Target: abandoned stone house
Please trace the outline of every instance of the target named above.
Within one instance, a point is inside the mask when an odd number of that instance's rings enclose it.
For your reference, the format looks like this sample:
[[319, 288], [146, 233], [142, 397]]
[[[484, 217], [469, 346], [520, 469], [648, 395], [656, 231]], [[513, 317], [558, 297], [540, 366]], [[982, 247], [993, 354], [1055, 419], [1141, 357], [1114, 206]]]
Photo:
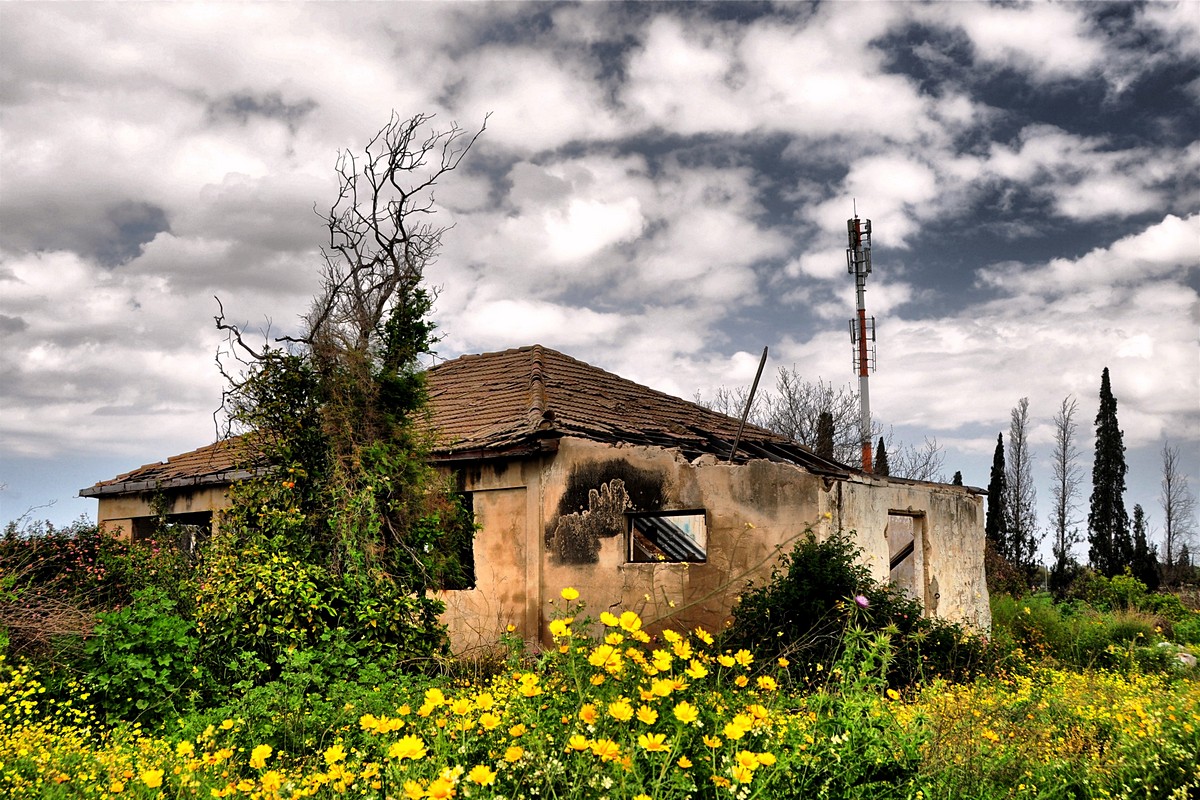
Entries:
[[[427, 374], [437, 444], [432, 458], [438, 467], [456, 472], [477, 520], [472, 588], [444, 592], [446, 622], [456, 651], [494, 644], [510, 624], [528, 640], [546, 639], [551, 604], [562, 587], [575, 586], [593, 614], [615, 607], [635, 609], [652, 625], [722, 627], [747, 580], [765, 579], [779, 556], [810, 528], [821, 538], [837, 530], [852, 531], [874, 577], [892, 580], [924, 604], [928, 614], [985, 627], [990, 623], [984, 568], [983, 501], [979, 489], [874, 476], [822, 458], [785, 437], [747, 425], [732, 461], [729, 457], [739, 421], [624, 379], [545, 347], [535, 346], [464, 357], [433, 366]], [[237, 441], [215, 443], [99, 483], [79, 493], [99, 500], [98, 520], [113, 531], [137, 539], [154, 520], [156, 496], [176, 521], [218, 525], [228, 486], [246, 475], [237, 471]]]

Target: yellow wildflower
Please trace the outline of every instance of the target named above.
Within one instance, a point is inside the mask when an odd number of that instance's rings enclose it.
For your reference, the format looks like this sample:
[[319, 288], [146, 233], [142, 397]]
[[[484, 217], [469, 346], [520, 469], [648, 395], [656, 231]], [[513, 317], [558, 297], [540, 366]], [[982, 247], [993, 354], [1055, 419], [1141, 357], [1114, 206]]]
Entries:
[[572, 602], [578, 599], [580, 595], [578, 591], [572, 587], [567, 587], [561, 590], [560, 595], [563, 599], [569, 602]]
[[641, 628], [642, 622], [639, 616], [634, 611], [624, 611], [619, 618], [619, 624], [621, 628], [629, 632], [637, 631]]
[[271, 792], [278, 792], [282, 785], [282, 776], [278, 771], [272, 770], [262, 775], [262, 786], [264, 791]]
[[449, 800], [457, 794], [453, 783], [450, 778], [443, 776], [430, 783], [425, 795], [431, 800]]
[[605, 739], [592, 742], [591, 747], [593, 754], [605, 761], [613, 761], [620, 757], [620, 746], [615, 742], [609, 739]]
[[751, 782], [753, 778], [753, 770], [747, 768], [740, 765], [735, 765], [731, 770], [731, 774], [734, 780], [741, 784], [747, 784]]
[[253, 748], [250, 761], [250, 766], [255, 769], [263, 769], [267, 758], [272, 754], [272, 747], [268, 744], [262, 744]]
[[651, 733], [649, 734], [643, 734], [638, 737], [638, 742], [639, 746], [648, 752], [668, 752], [671, 748], [665, 744], [665, 734], [659, 733]]
[[510, 763], [517, 761], [523, 756], [525, 751], [522, 747], [513, 745], [508, 747], [505, 752], [504, 757], [505, 760]]
[[388, 757], [401, 760], [406, 759], [418, 760], [424, 758], [427, 753], [427, 749], [421, 739], [413, 735], [407, 735], [392, 744], [388, 751]]
[[161, 787], [164, 773], [163, 770], [150, 769], [140, 772], [140, 779], [147, 787], [152, 789]]
[[467, 774], [467, 779], [480, 786], [492, 785], [495, 781], [497, 773], [485, 765], [480, 764], [473, 767]]
[[403, 786], [404, 796], [409, 800], [421, 800], [425, 795], [424, 787], [418, 782], [414, 780], [406, 780]]
[[586, 737], [580, 734], [573, 734], [568, 741], [568, 749], [576, 751], [583, 751], [588, 749], [591, 743], [589, 741]]
[[674, 716], [681, 722], [685, 724], [690, 724], [695, 722], [699, 717], [698, 709], [687, 701], [682, 701], [674, 707], [673, 712]]
[[633, 716], [633, 709], [627, 700], [622, 698], [609, 704], [608, 709], [608, 714], [613, 718], [621, 722], [628, 722]]
[[641, 705], [637, 710], [636, 715], [639, 721], [647, 725], [652, 725], [658, 720], [658, 712], [646, 705]]

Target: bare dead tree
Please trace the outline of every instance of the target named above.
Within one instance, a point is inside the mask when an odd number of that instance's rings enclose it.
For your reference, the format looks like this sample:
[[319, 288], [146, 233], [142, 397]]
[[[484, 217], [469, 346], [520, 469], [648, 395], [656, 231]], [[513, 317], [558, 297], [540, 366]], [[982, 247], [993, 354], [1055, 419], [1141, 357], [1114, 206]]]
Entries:
[[486, 127], [486, 123], [472, 135], [454, 123], [446, 131], [428, 128], [432, 115], [420, 114], [405, 120], [394, 113], [387, 124], [368, 142], [361, 159], [348, 151], [340, 152], [334, 168], [340, 179], [340, 192], [325, 215], [328, 240], [323, 248], [323, 292], [316, 297], [307, 319], [307, 332], [302, 340], [315, 348], [333, 348], [339, 351], [362, 351], [370, 347], [395, 299], [420, 281], [425, 269], [435, 261], [446, 228], [430, 221], [435, 209], [434, 187], [448, 173], [456, 169]]
[[[818, 378], [814, 381], [803, 378], [796, 367], [778, 369], [774, 390], [760, 393], [751, 411], [749, 422], [790, 438], [815, 452], [821, 448], [823, 428], [828, 439], [828, 424], [832, 422], [832, 453], [835, 460], [848, 464], [856, 464], [861, 452], [859, 395], [850, 385], [835, 386]], [[877, 422], [873, 427], [873, 436], [885, 436], [891, 476], [926, 481], [944, 481], [944, 453], [936, 438], [928, 437], [918, 447], [896, 442], [890, 429], [886, 434]], [[740, 416], [748, 393], [748, 387], [720, 387], [709, 401], [697, 393], [694, 400], [702, 406], [733, 417]]]
[[1179, 450], [1166, 441], [1161, 451], [1162, 463], [1162, 480], [1159, 500], [1164, 516], [1164, 546], [1165, 564], [1169, 574], [1173, 572], [1181, 552], [1185, 547], [1190, 552], [1195, 550], [1195, 498], [1189, 486], [1188, 476], [1181, 469]]
[[1028, 442], [1029, 427], [1028, 398], [1024, 396], [1010, 412], [1010, 433], [1007, 444], [1006, 477], [1007, 504], [1010, 551], [1007, 555], [1012, 563], [1032, 573], [1035, 563], [1037, 548], [1041, 538], [1036, 516], [1036, 489], [1032, 476], [1033, 455]]
[[[796, 368], [781, 367], [778, 371], [774, 390], [760, 391], [748, 417], [750, 423], [788, 437], [816, 452], [821, 444], [822, 414], [828, 415], [825, 425], [832, 419], [833, 459], [850, 464], [857, 456], [860, 448], [858, 427], [859, 421], [858, 394], [847, 386], [836, 387], [819, 379], [815, 381], [804, 379]], [[704, 399], [700, 393], [696, 393], [695, 402], [714, 411], [734, 417], [741, 416], [748, 393], [748, 387], [719, 387], [711, 399]]]
[[778, 371], [775, 390], [764, 399], [762, 414], [766, 421], [765, 427], [787, 436], [815, 451], [819, 444], [822, 414], [828, 414], [833, 420], [833, 454], [835, 459], [844, 463], [852, 463], [861, 449], [859, 426], [860, 421], [858, 394], [848, 386], [835, 386], [820, 379], [813, 381], [804, 379], [796, 368], [781, 367]]
[[1077, 464], [1079, 453], [1076, 444], [1078, 403], [1074, 397], [1069, 395], [1063, 399], [1053, 419], [1055, 439], [1052, 461], [1053, 483], [1052, 487], [1053, 505], [1050, 518], [1051, 531], [1053, 535], [1052, 549], [1055, 561], [1051, 571], [1051, 585], [1066, 580], [1073, 560], [1070, 549], [1084, 539], [1078, 528], [1081, 521], [1077, 514], [1077, 502], [1083, 469]]
[[894, 441], [890, 429], [886, 438], [890, 476], [915, 480], [934, 482], [945, 482], [944, 463], [945, 457], [943, 449], [935, 437], [925, 437], [921, 445], [910, 445], [906, 443]]

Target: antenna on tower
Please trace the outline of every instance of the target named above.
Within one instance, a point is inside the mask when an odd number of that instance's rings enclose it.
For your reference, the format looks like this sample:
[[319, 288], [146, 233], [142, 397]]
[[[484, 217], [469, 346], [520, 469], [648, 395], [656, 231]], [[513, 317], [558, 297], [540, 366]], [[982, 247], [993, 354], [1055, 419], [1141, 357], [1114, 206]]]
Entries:
[[851, 341], [854, 346], [853, 366], [859, 377], [860, 415], [860, 435], [862, 451], [862, 469], [866, 472], [873, 472], [872, 455], [872, 439], [868, 379], [869, 373], [875, 369], [875, 317], [867, 317], [865, 310], [865, 288], [867, 275], [871, 273], [871, 223], [869, 219], [860, 220], [857, 214], [855, 201], [853, 218], [847, 221], [849, 243], [847, 253], [848, 272], [855, 276], [857, 313], [857, 318], [850, 320]]

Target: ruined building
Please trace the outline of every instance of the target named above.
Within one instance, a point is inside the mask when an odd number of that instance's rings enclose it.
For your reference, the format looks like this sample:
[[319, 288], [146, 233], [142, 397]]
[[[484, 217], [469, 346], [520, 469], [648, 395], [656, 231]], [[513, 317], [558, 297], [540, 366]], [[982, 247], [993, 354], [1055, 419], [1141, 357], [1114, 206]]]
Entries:
[[[466, 356], [434, 366], [427, 373], [433, 423], [439, 433], [433, 463], [458, 473], [479, 527], [474, 541], [474, 588], [444, 592], [452, 644], [458, 651], [494, 644], [510, 624], [528, 639], [547, 639], [548, 605], [566, 585], [576, 587], [594, 614], [615, 606], [635, 609], [650, 623], [721, 628], [747, 579], [764, 579], [779, 556], [810, 528], [820, 537], [839, 530], [852, 532], [874, 577], [892, 580], [922, 603], [929, 614], [986, 628], [990, 621], [984, 571], [984, 518], [982, 493], [975, 488], [874, 476], [822, 458], [785, 437], [748, 425], [732, 462], [728, 460], [739, 421], [637, 384], [544, 347], [534, 346], [500, 352]], [[239, 478], [236, 440], [218, 443], [135, 470], [80, 491], [99, 500], [99, 522], [135, 539], [152, 528], [152, 498], [161, 497], [172, 520], [218, 524], [228, 485]]]

